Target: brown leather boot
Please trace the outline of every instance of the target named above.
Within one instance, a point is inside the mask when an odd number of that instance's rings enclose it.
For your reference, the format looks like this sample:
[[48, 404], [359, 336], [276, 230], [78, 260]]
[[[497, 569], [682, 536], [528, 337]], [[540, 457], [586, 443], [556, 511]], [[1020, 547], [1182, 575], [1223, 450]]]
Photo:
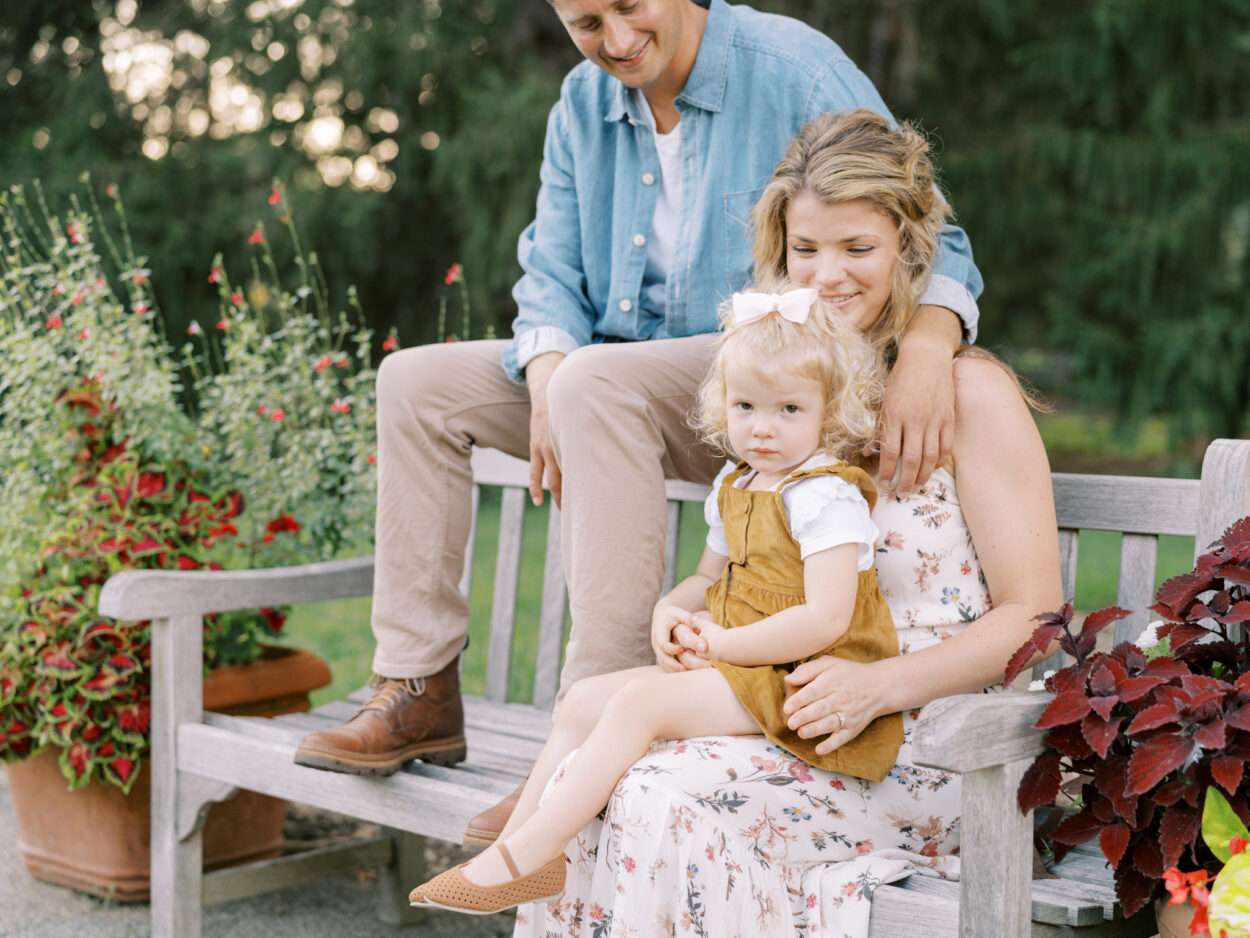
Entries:
[[376, 677], [371, 683], [376, 692], [345, 725], [305, 735], [296, 751], [294, 761], [303, 766], [360, 775], [390, 775], [413, 758], [441, 765], [453, 765], [466, 758], [463, 709], [459, 688], [458, 657], [439, 672], [428, 677], [402, 680]]
[[467, 825], [462, 840], [463, 846], [485, 848], [496, 841], [516, 807], [525, 785], [524, 780], [515, 790], [498, 803], [471, 819]]

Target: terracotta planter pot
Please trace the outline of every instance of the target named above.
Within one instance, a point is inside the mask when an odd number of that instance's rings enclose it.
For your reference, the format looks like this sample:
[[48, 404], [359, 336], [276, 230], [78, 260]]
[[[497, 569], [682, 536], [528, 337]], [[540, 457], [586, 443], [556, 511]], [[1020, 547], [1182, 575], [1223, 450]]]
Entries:
[[1190, 938], [1189, 924], [1196, 908], [1190, 902], [1174, 905], [1169, 904], [1167, 899], [1158, 899], [1155, 903], [1155, 909], [1159, 938]]
[[[123, 902], [146, 900], [149, 895], [150, 777], [144, 765], [129, 797], [110, 784], [95, 782], [77, 791], [69, 791], [58, 767], [59, 752], [49, 751], [6, 767], [18, 829], [18, 846], [28, 870], [34, 878]], [[330, 669], [324, 660], [306, 651], [266, 646], [262, 659], [252, 664], [221, 669], [205, 676], [204, 699], [206, 709], [239, 715], [275, 715], [309, 710], [308, 692], [330, 682]], [[279, 855], [287, 802], [244, 791], [209, 809], [203, 836], [205, 869]]]

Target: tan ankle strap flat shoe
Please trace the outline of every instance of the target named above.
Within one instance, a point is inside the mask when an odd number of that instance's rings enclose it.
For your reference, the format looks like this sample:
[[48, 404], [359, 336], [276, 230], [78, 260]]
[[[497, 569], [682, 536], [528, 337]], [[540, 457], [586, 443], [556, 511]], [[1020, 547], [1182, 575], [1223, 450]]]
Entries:
[[522, 876], [505, 845], [495, 843], [513, 879], [493, 886], [482, 886], [471, 882], [462, 874], [463, 865], [452, 868], [413, 890], [409, 898], [411, 904], [436, 907], [468, 914], [485, 915], [503, 911], [523, 904], [557, 898], [563, 893], [565, 882], [565, 859], [562, 853], [532, 873]]

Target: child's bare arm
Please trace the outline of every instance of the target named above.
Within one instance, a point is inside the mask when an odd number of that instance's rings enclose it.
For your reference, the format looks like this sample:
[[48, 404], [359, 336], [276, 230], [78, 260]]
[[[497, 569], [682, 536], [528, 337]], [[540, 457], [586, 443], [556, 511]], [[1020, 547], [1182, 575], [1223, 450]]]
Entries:
[[861, 545], [851, 543], [838, 546], [809, 556], [804, 563], [805, 602], [746, 626], [727, 630], [700, 616], [695, 622], [707, 644], [707, 658], [741, 666], [768, 665], [796, 661], [821, 651], [846, 632], [855, 606], [858, 578], [857, 562]]

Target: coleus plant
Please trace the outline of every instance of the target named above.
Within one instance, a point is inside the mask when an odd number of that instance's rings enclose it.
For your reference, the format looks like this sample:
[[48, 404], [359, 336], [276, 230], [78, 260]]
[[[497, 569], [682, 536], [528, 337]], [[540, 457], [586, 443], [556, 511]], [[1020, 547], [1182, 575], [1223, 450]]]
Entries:
[[1130, 613], [1115, 606], [1089, 614], [1078, 631], [1072, 626], [1073, 606], [1040, 616], [1033, 636], [1012, 656], [1003, 679], [1009, 684], [1038, 653], [1046, 653], [1056, 640], [1074, 662], [1048, 676], [1044, 686], [1054, 695], [1035, 725], [1045, 731], [1044, 750], [1025, 773], [1017, 796], [1022, 813], [1055, 802], [1066, 776], [1080, 780], [1079, 810], [1065, 817], [1048, 836], [1057, 860], [1073, 847], [1097, 837], [1103, 854], [1114, 869], [1115, 888], [1126, 916], [1163, 894], [1165, 870], [1174, 867], [1218, 873], [1221, 863], [1199, 836], [1205, 795], [1214, 785], [1221, 789], [1238, 818], [1250, 819], [1250, 787], [1244, 770], [1250, 755], [1250, 640], [1244, 626], [1250, 619], [1250, 517], [1231, 526], [1198, 560], [1192, 572], [1164, 581], [1151, 608], [1163, 621], [1156, 634], [1169, 645], [1166, 653], [1150, 659], [1135, 643], [1121, 643], [1108, 652], [1095, 650], [1097, 633]]
[[[66, 433], [79, 441], [76, 470], [57, 494], [59, 525], [42, 543], [36, 569], [23, 581], [12, 625], [0, 631], [0, 758], [20, 758], [47, 747], [59, 749], [61, 770], [74, 789], [98, 777], [129, 792], [148, 744], [150, 706], [148, 622], [115, 622], [96, 613], [99, 591], [109, 576], [122, 569], [218, 569], [226, 552], [237, 547], [236, 521], [243, 512], [243, 497], [236, 491], [212, 491], [185, 463], [152, 463], [139, 447], [115, 436], [115, 408], [106, 402], [96, 382], [89, 379], [61, 394], [53, 407]], [[261, 638], [279, 633], [285, 617], [280, 610], [267, 609], [205, 618], [205, 668], [255, 660]]]

